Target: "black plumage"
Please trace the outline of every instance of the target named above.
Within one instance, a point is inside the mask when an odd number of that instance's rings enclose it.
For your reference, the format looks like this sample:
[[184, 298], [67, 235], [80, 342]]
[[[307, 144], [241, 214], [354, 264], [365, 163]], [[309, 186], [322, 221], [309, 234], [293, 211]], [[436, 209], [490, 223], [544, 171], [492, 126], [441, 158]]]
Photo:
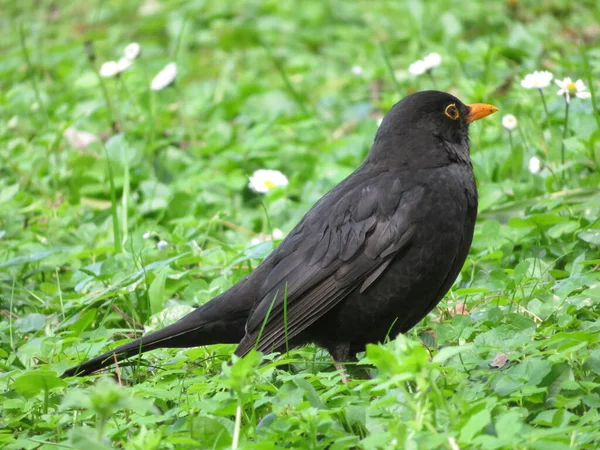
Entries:
[[281, 351], [290, 348], [313, 342], [326, 348], [337, 362], [350, 360], [369, 343], [378, 342], [410, 329], [440, 301], [457, 277], [470, 248], [477, 212], [477, 192], [469, 155], [468, 124], [497, 110], [491, 105], [465, 105], [452, 95], [436, 91], [422, 91], [404, 98], [389, 111], [378, 130], [371, 150], [361, 166], [316, 203], [280, 245], [247, 277], [228, 290], [173, 324], [67, 370], [65, 376], [90, 374], [121, 359], [160, 347], [191, 347], [219, 343], [239, 343], [235, 353], [241, 357], [255, 347], [262, 352]]

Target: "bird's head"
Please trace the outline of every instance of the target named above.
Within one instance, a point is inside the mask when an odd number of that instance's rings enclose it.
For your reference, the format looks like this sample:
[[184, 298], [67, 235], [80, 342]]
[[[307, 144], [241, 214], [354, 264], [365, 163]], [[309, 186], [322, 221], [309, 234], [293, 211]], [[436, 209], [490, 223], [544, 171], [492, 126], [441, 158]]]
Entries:
[[396, 104], [387, 114], [383, 120], [376, 136], [374, 150], [378, 147], [388, 147], [390, 153], [401, 152], [397, 156], [421, 159], [421, 150], [426, 150], [434, 160], [454, 156], [441, 153], [436, 155], [435, 148], [431, 148], [432, 138], [442, 143], [442, 147], [451, 153], [462, 153], [461, 159], [468, 158], [468, 132], [469, 124], [496, 112], [497, 108], [491, 105], [478, 103], [472, 104], [464, 104], [457, 98], [450, 94], [443, 92], [430, 90], [417, 92], [406, 97]]

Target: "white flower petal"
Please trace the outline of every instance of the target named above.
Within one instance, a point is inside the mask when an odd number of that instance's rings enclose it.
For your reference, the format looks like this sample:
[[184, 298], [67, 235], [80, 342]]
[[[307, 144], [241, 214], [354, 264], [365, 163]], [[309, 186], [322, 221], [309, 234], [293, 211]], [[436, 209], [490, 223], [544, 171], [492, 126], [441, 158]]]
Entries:
[[533, 73], [527, 74], [521, 82], [521, 86], [527, 89], [541, 89], [547, 87], [551, 84], [553, 77], [552, 73], [545, 71], [534, 71]]
[[151, 89], [155, 91], [159, 91], [164, 89], [170, 85], [174, 82], [177, 74], [177, 68], [176, 63], [169, 63], [155, 76], [151, 83]]
[[440, 65], [441, 63], [441, 56], [437, 53], [430, 53], [423, 58], [423, 61], [425, 65], [426, 70], [430, 70]]
[[160, 240], [157, 244], [157, 248], [160, 250], [163, 250], [169, 246], [168, 242], [164, 240]]
[[100, 76], [105, 77], [111, 77], [116, 76], [119, 72], [118, 63], [114, 61], [110, 61], [103, 63], [99, 71]]
[[579, 98], [585, 99], [591, 97], [591, 93], [588, 92], [585, 83], [580, 79], [574, 82], [572, 80], [570, 77], [567, 77], [562, 80], [555, 80], [556, 83], [561, 89], [557, 91], [557, 95], [564, 95], [566, 103], [570, 103], [571, 96], [575, 96]]
[[128, 69], [132, 65], [132, 61], [126, 57], [122, 57], [117, 63], [118, 74], [119, 73], [121, 73]]
[[515, 116], [511, 114], [509, 114], [502, 117], [502, 124], [504, 128], [510, 131], [511, 131], [517, 128], [518, 122]]
[[248, 186], [257, 193], [265, 193], [277, 186], [287, 186], [289, 182], [286, 176], [281, 171], [261, 169], [254, 172], [250, 178]]
[[408, 69], [409, 73], [416, 76], [420, 75], [426, 72], [427, 68], [425, 62], [421, 60], [420, 60], [411, 64]]
[[570, 77], [567, 77], [562, 80], [555, 80], [555, 83], [562, 89], [568, 90], [569, 89], [569, 85], [573, 84], [573, 83]]
[[275, 240], [279, 240], [283, 239], [284, 235], [283, 231], [277, 228], [274, 228], [272, 232], [272, 238]]
[[136, 59], [140, 54], [141, 50], [141, 46], [138, 43], [134, 42], [127, 45], [124, 50], [124, 57], [132, 61]]
[[541, 161], [538, 157], [534, 156], [529, 160], [528, 166], [529, 170], [532, 174], [536, 174], [540, 171], [541, 167]]

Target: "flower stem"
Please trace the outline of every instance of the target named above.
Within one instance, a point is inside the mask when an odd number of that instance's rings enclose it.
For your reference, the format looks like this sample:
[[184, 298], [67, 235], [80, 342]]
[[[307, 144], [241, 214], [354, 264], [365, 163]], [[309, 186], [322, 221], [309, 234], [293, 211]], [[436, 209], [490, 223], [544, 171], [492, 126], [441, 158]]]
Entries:
[[538, 89], [539, 92], [542, 100], [543, 106], [545, 111], [547, 124], [549, 132], [551, 133], [550, 124], [550, 118], [549, 113], [545, 99], [542, 89]]
[[565, 102], [566, 106], [565, 113], [564, 127], [561, 145], [561, 164], [564, 165], [565, 163], [565, 146], [564, 142], [566, 138], [568, 130], [569, 107], [570, 106], [569, 102]]
[[387, 69], [394, 84], [398, 92], [401, 93], [402, 89], [395, 75], [395, 73], [388, 54], [383, 43], [384, 42], [379, 41], [378, 45], [383, 58]]
[[108, 90], [105, 84], [104, 79], [99, 73], [96, 67], [95, 62], [95, 52], [91, 41], [86, 41], [85, 45], [85, 49], [87, 54], [87, 59], [90, 66], [97, 78], [107, 107], [108, 115], [110, 126], [114, 133], [117, 133], [119, 129], [119, 123], [115, 119], [116, 114], [112, 104]]
[[426, 71], [426, 72], [430, 79], [432, 83], [434, 89], [437, 89], [437, 85], [431, 69], [429, 70]]

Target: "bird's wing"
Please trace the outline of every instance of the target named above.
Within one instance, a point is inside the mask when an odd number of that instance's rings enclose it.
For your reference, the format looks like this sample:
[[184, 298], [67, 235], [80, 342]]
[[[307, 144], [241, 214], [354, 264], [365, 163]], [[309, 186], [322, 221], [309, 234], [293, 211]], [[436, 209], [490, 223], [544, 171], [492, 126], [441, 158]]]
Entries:
[[362, 292], [377, 279], [396, 255], [411, 245], [424, 188], [418, 185], [404, 185], [396, 173], [363, 170], [356, 172], [330, 192], [314, 206], [280, 246], [270, 257], [272, 269], [260, 289], [259, 301], [255, 304], [246, 325], [246, 335], [236, 350], [236, 354], [243, 355], [256, 345], [256, 340], [261, 337], [256, 349], [264, 352], [277, 349], [316, 321], [358, 287]]

